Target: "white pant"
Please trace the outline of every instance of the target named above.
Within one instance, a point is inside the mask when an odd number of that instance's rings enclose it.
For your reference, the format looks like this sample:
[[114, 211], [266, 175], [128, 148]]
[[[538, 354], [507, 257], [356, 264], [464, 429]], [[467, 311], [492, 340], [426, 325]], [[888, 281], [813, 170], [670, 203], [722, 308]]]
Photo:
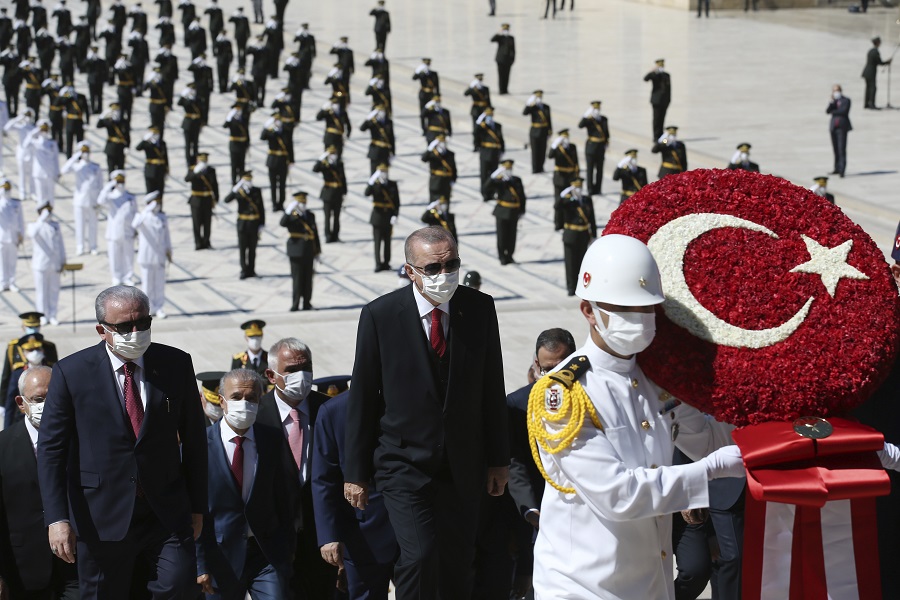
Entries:
[[57, 318], [58, 301], [60, 290], [60, 273], [52, 269], [50, 270], [33, 270], [36, 294], [35, 293], [36, 310], [43, 313], [48, 320], [53, 320]]
[[17, 155], [17, 160], [19, 175], [19, 191], [22, 201], [26, 199], [28, 195], [34, 192], [32, 172], [32, 159], [26, 159]]
[[76, 252], [80, 254], [86, 249], [93, 251], [97, 249], [97, 218], [95, 210], [89, 206], [74, 206], [75, 231], [76, 241]]
[[37, 202], [37, 206], [41, 206], [49, 202], [52, 208], [54, 202], [55, 182], [52, 178], [38, 177], [34, 177], [33, 180], [35, 198]]
[[6, 288], [11, 284], [15, 283], [16, 263], [18, 256], [18, 250], [17, 245], [13, 242], [8, 243], [0, 243], [0, 287]]
[[165, 267], [156, 265], [141, 265], [142, 289], [149, 299], [150, 313], [155, 314], [162, 309], [165, 301], [164, 290], [166, 277], [165, 272]]
[[117, 285], [122, 284], [125, 279], [133, 279], [134, 242], [132, 238], [127, 240], [115, 241], [108, 240], [108, 253], [111, 276], [113, 285]]

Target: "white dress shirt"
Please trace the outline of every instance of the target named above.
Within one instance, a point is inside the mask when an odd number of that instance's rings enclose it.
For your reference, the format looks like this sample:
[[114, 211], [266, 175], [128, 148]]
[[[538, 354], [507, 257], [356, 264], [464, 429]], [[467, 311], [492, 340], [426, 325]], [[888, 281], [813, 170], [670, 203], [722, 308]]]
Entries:
[[414, 295], [423, 328], [425, 332], [426, 338], [430, 343], [432, 312], [435, 308], [442, 310], [441, 322], [444, 332], [445, 340], [447, 340], [449, 332], [449, 302], [442, 303], [436, 307], [428, 301], [419, 291], [413, 282]]
[[254, 430], [252, 426], [243, 434], [239, 434], [232, 429], [224, 417], [218, 423], [228, 466], [232, 464], [237, 445], [234, 438], [240, 435], [244, 436], [242, 447], [244, 452], [242, 498], [246, 504], [249, 497], [255, 477], [258, 455], [255, 440]]
[[38, 438], [38, 431], [32, 424], [30, 420], [26, 416], [25, 420], [25, 426], [30, 438], [33, 450], [37, 451], [36, 450], [36, 445]]
[[147, 405], [147, 393], [144, 375], [144, 365], [143, 356], [131, 361], [124, 361], [113, 353], [108, 344], [104, 346], [110, 360], [111, 365], [117, 384], [117, 391], [123, 407], [125, 407], [124, 393], [125, 373], [124, 366], [125, 362], [133, 362], [137, 367], [134, 372], [134, 378], [138, 386], [141, 402], [145, 412]]
[[257, 368], [261, 364], [262, 354], [262, 349], [255, 353], [248, 348], [247, 351], [248, 359], [248, 363], [252, 366], [255, 360]]
[[[307, 400], [303, 399], [297, 406], [300, 425], [303, 429], [301, 466], [299, 470], [300, 483], [304, 486], [307, 481], [309, 476], [310, 434], [310, 425], [309, 404]], [[280, 392], [276, 386], [274, 395], [279, 413], [281, 418], [286, 439], [290, 440], [290, 434], [295, 425], [290, 414], [292, 407], [280, 398]]]

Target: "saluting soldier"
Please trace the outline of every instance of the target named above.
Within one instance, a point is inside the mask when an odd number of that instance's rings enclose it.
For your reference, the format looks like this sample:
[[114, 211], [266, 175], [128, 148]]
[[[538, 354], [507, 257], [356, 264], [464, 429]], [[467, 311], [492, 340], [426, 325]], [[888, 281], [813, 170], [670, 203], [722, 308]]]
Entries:
[[233, 51], [231, 43], [223, 29], [215, 38], [213, 45], [213, 51], [216, 57], [217, 69], [217, 73], [219, 84], [219, 91], [223, 94], [227, 92], [229, 81], [229, 71], [231, 63], [233, 59]]
[[[473, 140], [475, 134], [476, 122], [479, 116], [483, 113], [485, 109], [491, 105], [489, 88], [483, 84], [483, 73], [477, 73], [467, 89], [465, 90], [464, 95], [472, 98], [472, 105], [470, 111], [473, 127]], [[473, 141], [474, 148], [477, 152], [478, 146], [477, 141]]]
[[563, 231], [562, 238], [564, 249], [564, 257], [567, 292], [569, 296], [574, 296], [577, 285], [579, 272], [582, 260], [592, 239], [596, 237], [597, 232], [595, 216], [591, 197], [582, 191], [582, 181], [581, 177], [576, 177], [555, 202], [555, 231]]
[[214, 87], [212, 68], [206, 64], [206, 55], [202, 54], [193, 60], [188, 69], [193, 75], [193, 81], [197, 95], [197, 99], [200, 105], [201, 118], [201, 122], [204, 126], [208, 124], [209, 109], [210, 103], [210, 96]]
[[150, 60], [150, 55], [149, 46], [142, 32], [138, 31], [134, 31], [129, 35], [128, 46], [132, 48], [130, 59], [133, 66], [133, 70], [135, 86], [135, 92], [138, 97], [142, 96], [144, 88], [145, 74], [146, 66]]
[[286, 245], [286, 253], [290, 260], [292, 283], [292, 303], [289, 311], [298, 311], [300, 307], [300, 299], [303, 298], [303, 310], [311, 310], [312, 281], [314, 272], [313, 260], [321, 254], [321, 245], [314, 214], [306, 207], [307, 201], [307, 192], [299, 191], [293, 194], [294, 200], [287, 207], [279, 223], [288, 230], [289, 235]]
[[108, 172], [111, 176], [114, 171], [124, 169], [125, 160], [124, 155], [125, 151], [130, 145], [130, 131], [126, 122], [122, 119], [118, 103], [111, 103], [108, 110], [102, 114], [97, 123], [97, 128], [105, 128], [107, 132], [107, 140], [104, 151], [107, 157]]
[[455, 161], [455, 153], [447, 148], [445, 135], [438, 135], [429, 145], [421, 158], [422, 162], [429, 163], [430, 174], [429, 185], [430, 200], [434, 201], [442, 197], [449, 200], [453, 186], [457, 179], [458, 173]]
[[678, 127], [669, 125], [666, 129], [666, 134], [661, 136], [650, 152], [661, 154], [661, 164], [657, 178], [661, 179], [670, 174], [676, 174], [684, 172], [688, 169], [686, 150], [685, 144], [677, 140], [677, 135]]
[[329, 52], [337, 56], [337, 61], [342, 71], [343, 84], [346, 89], [346, 103], [350, 104], [350, 97], [349, 93], [350, 87], [350, 77], [355, 71], [353, 52], [348, 45], [348, 37], [342, 36], [337, 44], [335, 44]]
[[427, 127], [425, 133], [426, 141], [429, 145], [439, 133], [448, 137], [452, 137], [452, 123], [450, 111], [441, 105], [441, 97], [436, 95], [425, 105], [423, 113]]
[[174, 101], [174, 86], [179, 74], [177, 58], [171, 51], [171, 43], [163, 46], [153, 61], [159, 64], [163, 87], [167, 101], [168, 108], [171, 109]]
[[61, 36], [56, 39], [56, 51], [59, 56], [59, 68], [61, 77], [63, 81], [70, 81], [74, 79], [76, 56], [76, 49], [69, 39], [68, 36]]
[[376, 42], [376, 46], [384, 49], [386, 46], [386, 39], [391, 30], [391, 25], [389, 12], [384, 8], [385, 0], [378, 0], [377, 5], [369, 14], [375, 17], [374, 30]]
[[26, 106], [31, 109], [35, 115], [39, 115], [41, 101], [42, 85], [42, 80], [40, 71], [31, 59], [22, 60], [21, 66], [22, 70], [22, 76], [25, 86], [24, 97]]
[[74, 43], [76, 63], [80, 71], [84, 71], [84, 64], [90, 45], [91, 40], [90, 25], [87, 19], [87, 15], [80, 15], [78, 23], [74, 25], [75, 37]]
[[376, 105], [361, 125], [360, 131], [370, 131], [371, 139], [367, 155], [370, 160], [370, 167], [372, 172], [376, 171], [379, 165], [388, 164], [395, 153], [395, 140], [392, 120], [388, 117], [384, 106]]
[[264, 41], [264, 37], [261, 35], [256, 38], [256, 42], [247, 48], [247, 53], [253, 57], [253, 63], [251, 67], [251, 74], [256, 92], [256, 96], [254, 99], [259, 106], [264, 106], [265, 102], [265, 89], [270, 67], [269, 62], [271, 58], [271, 54], [270, 50]]
[[290, 93], [291, 99], [291, 105], [296, 119], [299, 123], [302, 98], [304, 87], [304, 76], [300, 64], [299, 54], [295, 51], [286, 60], [283, 69], [288, 75], [288, 83], [285, 89]]
[[142, 8], [142, 2], [137, 2], [128, 12], [127, 17], [132, 20], [132, 32], [146, 35], [147, 31], [147, 14]]
[[153, 73], [147, 84], [150, 94], [148, 107], [151, 125], [161, 131], [164, 131], [166, 115], [169, 109], [169, 100], [160, 71], [160, 67], [153, 67]]
[[219, 200], [219, 188], [215, 168], [208, 164], [208, 152], [199, 152], [197, 163], [186, 172], [185, 181], [190, 183], [191, 189], [189, 203], [191, 210], [195, 250], [212, 249], [210, 241], [212, 212]]
[[653, 139], [658, 140], [663, 134], [663, 127], [667, 110], [671, 100], [671, 82], [670, 75], [664, 70], [665, 64], [664, 58], [655, 60], [656, 68], [645, 75], [644, 80], [652, 82], [652, 88], [650, 100], [653, 110]]
[[369, 59], [365, 62], [365, 66], [371, 67], [372, 71], [372, 78], [379, 74], [381, 75], [385, 82], [390, 82], [390, 65], [384, 54], [383, 48], [379, 46], [375, 50], [369, 57]]
[[389, 179], [389, 167], [386, 163], [378, 166], [369, 179], [365, 192], [365, 196], [371, 196], [373, 204], [370, 220], [373, 230], [375, 265], [375, 272], [390, 271], [392, 229], [398, 219], [400, 204], [399, 190], [396, 182]]
[[112, 19], [108, 19], [106, 27], [99, 33], [99, 37], [105, 39], [105, 61], [109, 69], [108, 79], [111, 83], [113, 80], [114, 72], [113, 68], [116, 61], [120, 55], [122, 46], [121, 38], [121, 34], [117, 31]]
[[[211, 4], [204, 10], [204, 14], [208, 15], [209, 22], [208, 27], [210, 38], [213, 40], [217, 39], [219, 35], [224, 29], [224, 17], [222, 9], [218, 6], [218, 0], [211, 0]], [[216, 53], [214, 49], [214, 54]]]
[[205, 53], [207, 49], [206, 32], [202, 27], [199, 17], [195, 17], [186, 29], [185, 34], [184, 43], [190, 50], [192, 60]]
[[[829, 178], [826, 176], [820, 176], [815, 178], [814, 177], [815, 184], [810, 189], [811, 191], [820, 196], [825, 198], [830, 204], [835, 204], [835, 197], [827, 191], [827, 182]], [[896, 245], [894, 250], [896, 253]]]
[[506, 158], [501, 164], [491, 175], [485, 186], [484, 194], [490, 199], [496, 197], [497, 201], [493, 214], [496, 219], [496, 228], [498, 255], [502, 266], [516, 262], [513, 257], [516, 248], [517, 225], [518, 220], [525, 212], [526, 197], [521, 179], [512, 173], [514, 161]]
[[182, 128], [185, 140], [185, 152], [187, 164], [191, 167], [196, 161], [199, 142], [199, 135], [202, 128], [202, 111], [195, 87], [197, 85], [192, 82], [187, 84], [186, 89], [181, 92], [178, 104], [184, 108], [185, 112], [182, 124]]
[[392, 98], [390, 89], [388, 83], [381, 74], [377, 74], [371, 79], [365, 91], [365, 95], [371, 96], [373, 107], [377, 105], [381, 105], [385, 107], [388, 115], [392, 115]]
[[294, 38], [294, 42], [298, 43], [298, 55], [300, 60], [300, 64], [303, 84], [303, 89], [309, 89], [309, 80], [311, 72], [313, 59], [316, 57], [316, 47], [315, 38], [309, 31], [309, 27], [308, 23], [302, 23]]
[[424, 135], [427, 128], [424, 117], [424, 109], [426, 104], [436, 95], [440, 95], [439, 78], [438, 73], [431, 69], [431, 59], [426, 57], [422, 59], [422, 63], [416, 69], [412, 78], [414, 80], [418, 80], [420, 84], [420, 88], [418, 96], [422, 129]]
[[75, 90], [74, 83], [70, 81], [66, 85], [57, 98], [55, 104], [63, 109], [65, 113], [65, 123], [66, 141], [65, 145], [67, 157], [72, 157], [74, 145], [84, 139], [84, 128], [90, 116], [90, 107], [86, 97]]
[[346, 111], [343, 105], [341, 96], [332, 96], [329, 103], [328, 101], [317, 114], [316, 121], [325, 121], [325, 129], [323, 139], [323, 145], [327, 148], [333, 146], [338, 157], [342, 154], [343, 144], [343, 139], [345, 132], [348, 139], [350, 138], [351, 130], [351, 125]]
[[71, 172], [75, 172], [75, 183], [73, 197], [73, 208], [75, 225], [76, 255], [81, 256], [87, 250], [93, 255], [97, 255], [97, 214], [95, 208], [96, 199], [99, 195], [104, 185], [104, 179], [99, 165], [91, 160], [89, 142], [84, 140], [79, 144], [80, 148], [68, 160], [61, 169], [62, 175]]
[[543, 91], [539, 89], [534, 91], [532, 96], [528, 100], [522, 114], [531, 116], [531, 128], [529, 134], [529, 144], [531, 149], [532, 165], [532, 173], [542, 173], [547, 150], [547, 141], [552, 131], [551, 110], [550, 106], [543, 103]]
[[14, 46], [11, 45], [0, 53], [0, 62], [4, 67], [4, 71], [2, 79], [6, 99], [8, 103], [8, 112], [11, 117], [17, 116], [19, 101], [19, 92], [22, 80], [21, 73], [21, 69], [19, 68], [20, 60], [18, 53]]
[[150, 127], [140, 143], [136, 146], [136, 150], [145, 152], [144, 176], [147, 193], [158, 191], [162, 196], [165, 186], [165, 179], [169, 172], [168, 156], [166, 143], [161, 138], [158, 128]]
[[181, 12], [182, 10], [181, 21], [183, 28], [185, 42], [189, 37], [188, 32], [189, 28], [196, 18], [196, 8], [192, 1], [193, 0], [180, 0], [178, 4], [178, 8]]
[[132, 226], [138, 235], [139, 240], [137, 261], [141, 268], [141, 286], [149, 298], [150, 312], [156, 318], [163, 319], [167, 316], [163, 309], [165, 302], [166, 263], [172, 261], [172, 247], [167, 215], [162, 211], [162, 199], [160, 191], [151, 191], [143, 197], [145, 207], [133, 217]]
[[505, 150], [505, 143], [502, 131], [502, 126], [493, 119], [494, 112], [492, 107], [488, 107], [476, 121], [475, 139], [480, 155], [480, 172], [482, 193], [484, 201], [488, 201], [493, 197], [487, 185], [493, 172], [497, 169], [501, 156]]
[[455, 224], [455, 215], [450, 212], [449, 203], [449, 199], [442, 196], [430, 203], [421, 218], [422, 222], [430, 225], [442, 227], [452, 235], [457, 241], [457, 245], [459, 245]]
[[495, 34], [490, 41], [498, 44], [497, 52], [495, 58], [498, 66], [499, 80], [499, 91], [500, 95], [504, 95], [508, 94], [508, 86], [511, 68], [515, 58], [515, 42], [514, 38], [510, 33], [510, 26], [507, 22], [501, 25], [501, 31]]
[[263, 32], [269, 52], [269, 76], [273, 78], [278, 78], [279, 74], [279, 69], [280, 55], [284, 48], [284, 39], [282, 23], [275, 19], [270, 17], [266, 24]]
[[340, 63], [336, 63], [329, 71], [324, 82], [325, 85], [332, 85], [332, 95], [339, 95], [343, 98], [346, 98], [347, 91], [343, 76], [343, 71]]
[[625, 156], [618, 163], [612, 177], [614, 181], [621, 180], [622, 188], [620, 198], [620, 203], [625, 201], [641, 189], [648, 184], [646, 168], [638, 166], [637, 159], [638, 149], [630, 149], [625, 152]]
[[284, 131], [286, 140], [289, 146], [293, 147], [293, 134], [299, 117], [299, 113], [294, 111], [294, 103], [290, 88], [285, 87], [276, 95], [271, 107], [278, 111]]
[[[35, 311], [30, 311], [18, 315], [22, 323], [23, 336], [9, 340], [5, 354], [2, 375], [0, 379], [0, 397], [6, 398], [9, 384], [18, 385], [18, 381], [11, 381], [11, 374], [14, 370], [13, 365], [27, 363], [25, 352], [20, 345], [20, 341], [23, 337], [39, 333], [42, 325], [47, 322], [43, 313]], [[50, 367], [58, 361], [58, 353], [55, 344], [44, 339], [42, 348], [44, 353], [45, 364]]]
[[42, 95], [47, 96], [49, 109], [48, 116], [51, 126], [51, 137], [55, 140], [60, 151], [64, 151], [63, 132], [63, 121], [62, 108], [55, 103], [61, 90], [58, 74], [53, 74], [42, 82]]
[[558, 137], [552, 142], [548, 157], [555, 160], [553, 181], [554, 189], [554, 198], [559, 198], [563, 190], [571, 184], [572, 180], [580, 175], [580, 169], [578, 160], [577, 149], [569, 140], [569, 129], [563, 129], [558, 132]]
[[286, 181], [290, 165], [294, 163], [293, 146], [288, 137], [281, 121], [280, 113], [276, 109], [264, 126], [260, 139], [268, 142], [268, 151], [266, 163], [269, 174], [271, 197], [274, 212], [283, 211], [286, 194]]
[[174, 25], [169, 17], [160, 17], [154, 28], [159, 29], [159, 46], [163, 47], [167, 45], [171, 46], [175, 44], [176, 38], [174, 29]]
[[344, 196], [347, 192], [347, 187], [344, 166], [335, 146], [329, 146], [313, 166], [313, 171], [321, 173], [324, 181], [320, 196], [324, 205], [325, 233], [326, 243], [332, 243], [339, 242], [340, 216]]
[[235, 102], [232, 107], [227, 116], [223, 127], [229, 130], [229, 148], [231, 168], [231, 182], [233, 186], [244, 171], [245, 161], [247, 150], [249, 146], [249, 140], [248, 125], [244, 119], [241, 103]]
[[742, 143], [736, 146], [736, 151], [733, 155], [729, 164], [727, 167], [730, 170], [744, 170], [754, 172], [759, 172], [759, 166], [757, 163], [750, 161], [749, 154], [752, 145], [748, 143]]
[[239, 67], [235, 75], [231, 80], [229, 91], [233, 92], [238, 100], [244, 100], [248, 103], [255, 103], [257, 98], [256, 91], [254, 83], [245, 77], [245, 68]]
[[54, 9], [51, 14], [57, 21], [57, 25], [56, 32], [57, 36], [66, 36], [72, 31], [72, 22], [71, 11], [66, 6], [66, 0], [60, 0], [59, 4]]
[[121, 108], [123, 119], [130, 123], [131, 119], [134, 94], [135, 84], [132, 63], [128, 60], [124, 54], [120, 54], [113, 66], [113, 71], [117, 85], [117, 98]]
[[238, 66], [243, 69], [246, 65], [246, 48], [251, 32], [248, 18], [243, 14], [243, 7], [238, 7], [229, 18], [229, 22], [234, 24], [234, 36], [237, 48]]
[[24, 215], [21, 199], [12, 197], [10, 191], [13, 183], [7, 178], [0, 174], [0, 291], [20, 292], [20, 288], [16, 284], [16, 264], [18, 256], [18, 248], [22, 245], [25, 233]]
[[[603, 167], [605, 158], [605, 154], [610, 138], [607, 118], [600, 113], [601, 104], [599, 100], [591, 101], [591, 106], [584, 114], [578, 126], [587, 130], [587, 138], [585, 150], [587, 189], [589, 195], [602, 194]], [[580, 268], [580, 263], [576, 268]]]
[[227, 203], [237, 199], [238, 205], [237, 230], [241, 272], [240, 279], [245, 279], [249, 277], [256, 277], [255, 268], [256, 249], [259, 237], [265, 225], [265, 211], [260, 189], [252, 184], [252, 171], [246, 171], [239, 182], [233, 186], [232, 191], [223, 199]]
[[247, 347], [245, 351], [233, 355], [230, 370], [241, 368], [254, 370], [262, 377], [268, 367], [268, 352], [262, 348], [263, 330], [267, 322], [258, 319], [254, 319], [241, 324], [240, 328], [243, 330], [245, 341]]

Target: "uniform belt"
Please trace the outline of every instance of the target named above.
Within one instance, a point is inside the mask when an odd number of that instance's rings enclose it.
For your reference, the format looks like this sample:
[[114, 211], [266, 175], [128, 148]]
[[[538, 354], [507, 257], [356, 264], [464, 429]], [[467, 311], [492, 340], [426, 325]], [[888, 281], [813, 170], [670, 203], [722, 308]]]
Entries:
[[662, 162], [662, 166], [668, 168], [681, 170], [682, 168], [681, 166], [673, 163], [667, 162]]
[[635, 194], [636, 192], [632, 190], [624, 190], [621, 192], [623, 196], [629, 197]]
[[426, 92], [432, 92], [434, 88], [430, 87], [423, 87], [422, 86], [421, 91]]
[[374, 140], [370, 143], [373, 145], [384, 148], [390, 148], [390, 144], [386, 142], [382, 141], [376, 141]]
[[559, 172], [568, 173], [575, 173], [577, 172], [577, 168], [573, 167], [555, 167], [555, 171]]
[[66, 117], [68, 119], [78, 120], [82, 120], [82, 115], [80, 114], [67, 114]]
[[568, 230], [578, 231], [581, 232], [590, 230], [588, 225], [576, 225], [565, 223], [564, 228]]
[[501, 148], [500, 144], [491, 142], [482, 142], [481, 147], [484, 148]]
[[185, 116], [187, 118], [195, 119], [199, 119], [201, 115], [197, 113], [186, 113]]
[[281, 120], [282, 124], [292, 124], [295, 122], [293, 118], [286, 118], [282, 117]]
[[488, 103], [484, 101], [473, 101], [473, 106], [485, 107], [488, 106]]
[[118, 84], [118, 86], [123, 87], [129, 87], [134, 86], [134, 82], [120, 81]]
[[231, 136], [230, 138], [229, 136], [229, 141], [234, 142], [247, 142], [249, 138], [245, 137], [239, 137]]
[[293, 239], [300, 239], [304, 240], [311, 241], [316, 238], [311, 234], [298, 233], [290, 232], [289, 237]]
[[432, 170], [431, 173], [432, 176], [447, 177], [452, 177], [452, 173], [448, 171], [440, 170]]
[[375, 208], [388, 209], [393, 209], [394, 207], [393, 205], [389, 203], [377, 202], [373, 202], [373, 207]]
[[500, 200], [498, 200], [498, 205], [502, 207], [508, 208], [512, 208], [516, 209], [520, 208], [520, 204], [515, 202], [511, 202]]
[[338, 182], [326, 182], [325, 181], [324, 186], [330, 188], [338, 188], [342, 187], [342, 184]]
[[166, 104], [166, 100], [164, 99], [157, 99], [151, 98], [150, 100], [150, 104]]
[[115, 137], [110, 137], [109, 139], [108, 137], [108, 142], [118, 144], [125, 145], [126, 143], [123, 139]]
[[594, 142], [602, 143], [606, 142], [606, 138], [593, 137], [589, 136], [587, 141]]
[[62, 111], [63, 109], [61, 106], [51, 105], [49, 109], [50, 111], [55, 112]]
[[34, 90], [35, 89], [39, 90], [42, 89], [40, 85], [34, 84], [25, 84], [25, 88]]
[[429, 131], [433, 131], [442, 132], [446, 130], [444, 127], [438, 126], [429, 125], [428, 128]]
[[343, 135], [343, 130], [341, 130], [334, 128], [326, 128], [326, 132], [335, 134], [339, 135]]
[[238, 214], [238, 219], [248, 221], [259, 220], [259, 216], [257, 215]]
[[212, 197], [214, 192], [210, 191], [193, 191], [192, 189], [191, 194], [192, 196], [205, 197]]
[[287, 156], [287, 152], [286, 151], [278, 150], [269, 150], [268, 153], [269, 155], [280, 156]]
[[532, 123], [531, 127], [534, 128], [548, 128], [548, 126], [547, 124], [539, 123]]
[[146, 159], [146, 164], [157, 165], [166, 165], [167, 161], [163, 159]]

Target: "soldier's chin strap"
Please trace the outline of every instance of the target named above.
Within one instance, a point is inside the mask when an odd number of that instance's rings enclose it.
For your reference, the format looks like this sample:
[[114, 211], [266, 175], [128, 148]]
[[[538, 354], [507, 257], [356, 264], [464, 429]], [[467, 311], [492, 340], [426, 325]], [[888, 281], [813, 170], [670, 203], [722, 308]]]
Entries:
[[[550, 477], [544, 468], [540, 456], [538, 445], [551, 455], [556, 454], [569, 447], [574, 441], [588, 418], [595, 428], [602, 432], [603, 428], [594, 406], [582, 385], [576, 378], [591, 369], [586, 356], [577, 357], [565, 368], [545, 376], [535, 383], [529, 396], [527, 420], [528, 435], [533, 459], [542, 476], [552, 487], [565, 494], [576, 494], [576, 489], [561, 486]], [[560, 423], [564, 421], [566, 425], [554, 433], [548, 432], [546, 425]]]

